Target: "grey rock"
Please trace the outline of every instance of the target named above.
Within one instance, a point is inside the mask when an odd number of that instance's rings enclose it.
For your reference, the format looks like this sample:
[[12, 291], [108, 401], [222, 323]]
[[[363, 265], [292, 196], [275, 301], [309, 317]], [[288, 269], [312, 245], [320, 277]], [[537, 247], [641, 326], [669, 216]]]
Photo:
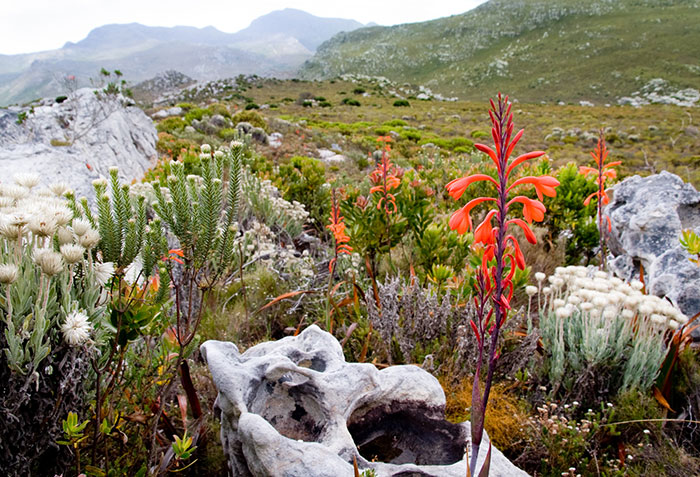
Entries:
[[[353, 475], [352, 461], [355, 456], [361, 470], [373, 469], [379, 477], [418, 475], [440, 477], [461, 477], [467, 474], [464, 453], [470, 435], [469, 423], [453, 424], [444, 420], [445, 396], [437, 379], [417, 366], [395, 366], [380, 370], [368, 363], [345, 363], [341, 346], [333, 336], [312, 325], [297, 336], [259, 344], [241, 354], [233, 342], [207, 341], [200, 347], [218, 390], [216, 405], [221, 411], [221, 438], [231, 474], [243, 477], [285, 477], [289, 476], [332, 477]], [[492, 452], [491, 476], [527, 476], [494, 448]], [[485, 435], [479, 458], [480, 468], [489, 444]], [[381, 449], [381, 442], [392, 444]]]
[[282, 133], [278, 132], [273, 132], [275, 133], [271, 133], [268, 137], [269, 146], [273, 148], [277, 148], [281, 147], [283, 138], [284, 137]]
[[251, 133], [251, 132], [254, 127], [251, 123], [243, 121], [240, 122], [236, 124], [236, 129], [245, 134], [247, 134]]
[[[691, 184], [684, 183], [677, 175], [664, 171], [648, 177], [633, 176], [616, 185], [613, 189], [613, 198], [605, 209], [612, 221], [612, 231], [608, 239], [609, 250], [613, 257], [609, 263], [610, 268], [620, 277], [628, 280], [639, 277], [639, 265], [643, 265], [648, 292], [669, 298], [686, 316], [691, 317], [700, 311], [700, 267], [689, 260], [691, 256], [681, 247], [679, 240], [682, 229], [692, 229], [700, 234], [700, 195]], [[700, 330], [696, 330], [693, 336], [700, 337]]]
[[264, 145], [268, 144], [268, 136], [264, 129], [263, 129], [259, 127], [253, 127], [250, 131], [250, 133], [253, 139], [259, 143]]
[[209, 124], [214, 127], [219, 129], [225, 127], [227, 124], [226, 118], [223, 116], [219, 114], [214, 114], [209, 120]]
[[152, 117], [156, 119], [162, 119], [173, 116], [181, 116], [183, 113], [183, 109], [180, 107], [173, 107], [171, 108], [163, 109], [154, 113]]
[[92, 200], [94, 193], [91, 181], [102, 176], [107, 177], [111, 166], [117, 166], [122, 179], [128, 182], [143, 175], [157, 157], [156, 148], [157, 134], [152, 121], [141, 109], [126, 105], [124, 97], [116, 97], [100, 100], [90, 88], [79, 89], [64, 102], [43, 101], [30, 112], [22, 124], [17, 124], [18, 110], [0, 110], [0, 182], [10, 182], [15, 174], [28, 171], [40, 172], [42, 184], [48, 185], [54, 182], [64, 182], [74, 189], [77, 197], [85, 196]]

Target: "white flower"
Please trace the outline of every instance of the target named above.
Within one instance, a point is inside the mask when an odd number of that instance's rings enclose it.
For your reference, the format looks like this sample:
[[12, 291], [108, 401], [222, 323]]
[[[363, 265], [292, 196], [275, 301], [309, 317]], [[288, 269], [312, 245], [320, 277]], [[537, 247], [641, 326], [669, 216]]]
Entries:
[[41, 269], [44, 274], [50, 277], [60, 273], [63, 269], [63, 259], [61, 254], [48, 249], [43, 248], [34, 250], [34, 261]]
[[670, 320], [667, 324], [671, 329], [675, 330], [679, 328], [679, 324], [678, 322], [674, 320]]
[[643, 289], [644, 288], [644, 284], [641, 281], [637, 280], [632, 280], [630, 283], [630, 285], [633, 289], [638, 291]]
[[201, 152], [204, 154], [209, 154], [211, 151], [211, 146], [208, 144], [202, 144], [201, 148]]
[[603, 312], [603, 317], [610, 320], [615, 318], [617, 316], [617, 312], [616, 308], [606, 307]]
[[666, 317], [665, 317], [662, 315], [656, 314], [652, 314], [651, 317], [650, 316], [652, 322], [659, 324], [664, 324], [666, 321]]
[[5, 284], [10, 284], [17, 280], [18, 274], [18, 267], [13, 264], [2, 264], [0, 267], [0, 283]]
[[621, 314], [622, 314], [622, 317], [628, 320], [634, 318], [635, 314], [636, 313], [632, 310], [628, 309], [624, 309]]
[[552, 290], [548, 287], [544, 287], [542, 290], [542, 294], [543, 293], [546, 295], [550, 294]]
[[594, 307], [594, 305], [592, 303], [588, 302], [582, 302], [580, 306], [581, 310], [585, 311], [589, 311], [593, 309]]
[[105, 286], [114, 273], [114, 266], [113, 262], [97, 263], [94, 268], [95, 278], [101, 286]]
[[536, 274], [535, 272], [535, 277], [538, 282], [542, 282], [546, 277], [546, 275], [545, 274], [541, 272], [537, 272]]
[[60, 247], [60, 251], [66, 263], [70, 265], [78, 262], [82, 260], [85, 252], [85, 248], [79, 245], [73, 244], [65, 244]]
[[526, 288], [525, 290], [527, 295], [530, 297], [534, 296], [538, 291], [537, 287], [533, 286], [526, 286]]
[[47, 216], [33, 216], [30, 220], [28, 226], [32, 233], [40, 237], [48, 237], [53, 236], [57, 229], [58, 225], [53, 217]]
[[567, 301], [571, 304], [575, 306], [580, 304], [582, 301], [580, 297], [576, 295], [570, 295]]
[[220, 150], [218, 150], [214, 153], [214, 157], [218, 159], [223, 158], [224, 156], [224, 152]]
[[555, 313], [557, 318], [563, 319], [571, 316], [571, 309], [567, 307], [561, 307], [563, 308], [558, 308]]
[[66, 343], [72, 346], [78, 346], [84, 343], [89, 339], [89, 335], [92, 328], [87, 315], [81, 312], [74, 311], [67, 315], [64, 323], [61, 327]]
[[78, 236], [84, 235], [87, 231], [91, 229], [91, 224], [86, 220], [77, 218], [73, 220], [71, 225], [74, 233]]
[[39, 175], [32, 173], [22, 173], [14, 175], [14, 179], [15, 183], [23, 187], [30, 189], [34, 187], [39, 184], [40, 180]]
[[95, 247], [99, 243], [100, 239], [99, 232], [93, 229], [89, 229], [86, 233], [78, 237], [78, 243], [82, 246], [89, 250]]
[[54, 195], [58, 196], [63, 196], [66, 192], [70, 190], [70, 188], [66, 183], [62, 182], [58, 182], [56, 183], [52, 183], [49, 187], [49, 188]]
[[597, 271], [594, 273], [594, 277], [600, 279], [606, 279], [608, 278], [608, 274], [605, 272], [601, 271]]
[[560, 308], [564, 306], [565, 305], [565, 301], [561, 299], [554, 299], [552, 303], [555, 308]]

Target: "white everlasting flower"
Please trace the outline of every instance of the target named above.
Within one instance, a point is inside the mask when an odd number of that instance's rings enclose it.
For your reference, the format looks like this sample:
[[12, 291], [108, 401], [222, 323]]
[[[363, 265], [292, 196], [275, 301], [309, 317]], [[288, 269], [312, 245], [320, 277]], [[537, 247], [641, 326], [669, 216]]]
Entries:
[[543, 293], [546, 295], [550, 294], [552, 290], [548, 287], [544, 287], [542, 290], [542, 294]]
[[639, 305], [638, 312], [642, 315], [652, 315], [654, 311], [654, 307], [646, 301], [643, 301], [640, 306]]
[[614, 308], [608, 307], [604, 309], [603, 313], [603, 317], [610, 320], [615, 318], [617, 315], [617, 310]]
[[57, 196], [62, 196], [67, 192], [71, 189], [70, 188], [66, 183], [62, 182], [58, 182], [56, 183], [52, 183], [49, 187], [50, 191]]
[[95, 187], [106, 187], [108, 184], [108, 180], [103, 177], [99, 177], [101, 178], [95, 179], [92, 181], [92, 185]]
[[557, 318], [563, 319], [571, 316], [571, 311], [570, 309], [566, 307], [561, 307], [563, 308], [558, 308], [555, 313]]
[[612, 277], [608, 280], [615, 286], [620, 286], [623, 282], [622, 280], [616, 277]]
[[609, 301], [607, 297], [601, 294], [599, 294], [594, 297], [592, 301], [595, 306], [602, 309], [603, 308], [609, 304]]
[[24, 235], [26, 231], [25, 226], [18, 226], [12, 225], [6, 222], [2, 222], [0, 225], [0, 235], [9, 240], [15, 240]]
[[594, 273], [594, 277], [600, 279], [606, 279], [608, 278], [608, 274], [605, 272], [601, 271], [597, 271]]
[[634, 318], [635, 314], [635, 313], [633, 310], [625, 308], [621, 313], [623, 318], [628, 319], [628, 320]]
[[89, 229], [85, 234], [78, 236], [78, 243], [85, 248], [89, 250], [95, 247], [99, 243], [100, 239], [99, 232], [93, 229]]
[[564, 307], [565, 303], [565, 301], [561, 299], [554, 299], [552, 303], [555, 308], [557, 308]]
[[73, 218], [73, 214], [70, 210], [65, 207], [61, 206], [54, 206], [47, 211], [50, 216], [52, 216], [56, 223], [60, 226], [64, 226], [68, 224]]
[[675, 330], [679, 328], [679, 323], [675, 320], [669, 320], [667, 324], [671, 329]]
[[0, 283], [5, 284], [10, 284], [16, 281], [18, 277], [18, 267], [13, 264], [0, 264]]
[[568, 302], [569, 303], [575, 306], [579, 305], [582, 301], [582, 300], [579, 296], [575, 295], [570, 295], [567, 300]]
[[244, 143], [242, 141], [234, 140], [230, 143], [231, 150], [232, 149], [242, 148], [244, 145]]
[[81, 261], [84, 256], [85, 248], [79, 245], [75, 244], [65, 244], [60, 247], [60, 251], [66, 263], [70, 265]]
[[102, 263], [96, 264], [94, 270], [95, 278], [101, 286], [105, 286], [114, 273], [114, 266], [113, 262], [106, 262]]
[[87, 315], [81, 312], [75, 311], [67, 315], [64, 323], [61, 327], [66, 343], [72, 346], [78, 346], [86, 342], [89, 338], [92, 327]]
[[539, 282], [543, 282], [546, 277], [546, 275], [545, 274], [541, 272], [537, 272], [536, 274], [535, 272], [535, 279]]
[[208, 144], [202, 144], [201, 148], [201, 152], [204, 154], [209, 154], [211, 151], [211, 146]]
[[223, 158], [224, 156], [224, 152], [220, 150], [218, 150], [214, 153], [214, 157], [218, 159]]
[[666, 323], [666, 317], [662, 315], [656, 314], [652, 314], [650, 318], [652, 322], [659, 324], [663, 324]]
[[535, 286], [527, 286], [525, 290], [527, 295], [530, 297], [534, 296], [538, 292], [538, 288]]
[[66, 227], [59, 227], [57, 231], [57, 235], [59, 246], [68, 244], [72, 244], [74, 240], [73, 237], [73, 233]]
[[581, 311], [582, 310], [586, 312], [591, 311], [594, 307], [595, 306], [591, 303], [589, 302], [584, 302], [580, 304]]
[[50, 276], [58, 275], [63, 269], [63, 259], [61, 254], [49, 249], [42, 248], [34, 250], [34, 261], [40, 268], [45, 275]]
[[31, 218], [22, 213], [17, 213], [10, 215], [6, 222], [9, 225], [15, 227], [21, 227], [27, 225], [30, 219]]
[[74, 233], [78, 236], [84, 235], [87, 231], [91, 229], [91, 224], [86, 220], [77, 218], [73, 220], [71, 225]]
[[14, 175], [14, 179], [15, 183], [25, 188], [30, 189], [34, 187], [39, 184], [40, 180], [39, 175], [32, 173], [22, 173]]
[[19, 200], [26, 198], [29, 194], [29, 190], [27, 188], [17, 185], [13, 185], [7, 187], [5, 191], [5, 195], [12, 198], [12, 199]]
[[568, 270], [564, 267], [556, 267], [555, 270], [555, 274], [559, 275], [563, 275], [568, 274]]
[[57, 229], [58, 225], [54, 218], [49, 216], [44, 215], [42, 216], [33, 216], [30, 220], [28, 226], [31, 232], [35, 235], [41, 237], [48, 237], [53, 236]]
[[632, 280], [630, 283], [631, 288], [638, 291], [643, 289], [644, 288], [644, 284], [641, 281], [637, 280]]
[[686, 324], [688, 321], [689, 320], [687, 316], [680, 312], [673, 318], [681, 324]]

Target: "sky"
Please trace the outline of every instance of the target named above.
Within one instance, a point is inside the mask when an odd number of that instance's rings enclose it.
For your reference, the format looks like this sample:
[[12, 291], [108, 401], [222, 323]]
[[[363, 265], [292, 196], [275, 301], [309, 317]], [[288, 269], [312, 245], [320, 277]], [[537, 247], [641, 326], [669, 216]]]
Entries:
[[365, 24], [371, 22], [381, 25], [390, 25], [423, 21], [466, 12], [486, 0], [439, 0], [435, 2], [395, 0], [346, 0], [342, 1], [296, 0], [164, 0], [2, 0], [0, 8], [0, 54], [14, 54], [41, 51], [60, 48], [68, 41], [77, 42], [86, 37], [91, 29], [107, 24], [136, 22], [150, 26], [172, 26], [181, 25], [203, 27], [211, 25], [224, 32], [233, 33], [247, 27], [251, 21], [272, 11], [287, 8], [296, 8], [317, 16], [353, 19]]

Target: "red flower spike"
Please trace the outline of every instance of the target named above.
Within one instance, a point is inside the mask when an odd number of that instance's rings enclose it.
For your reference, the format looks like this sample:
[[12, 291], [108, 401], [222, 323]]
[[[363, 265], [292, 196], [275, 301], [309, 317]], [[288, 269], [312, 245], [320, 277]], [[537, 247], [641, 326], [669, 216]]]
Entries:
[[606, 145], [603, 131], [601, 128], [595, 150], [591, 154], [597, 167], [594, 168], [585, 166], [579, 167], [579, 173], [585, 176], [595, 174], [597, 180], [598, 190], [586, 198], [583, 203], [587, 207], [593, 198], [597, 198], [597, 206], [598, 228], [600, 236], [600, 251], [601, 255], [600, 264], [602, 268], [605, 264], [605, 236], [603, 218], [607, 220], [607, 229], [609, 234], [611, 227], [610, 218], [603, 214], [602, 206], [608, 204], [610, 199], [605, 189], [604, 184], [606, 180], [614, 180], [617, 176], [617, 171], [611, 168], [621, 164], [621, 161], [606, 162], [609, 152]]
[[[522, 229], [528, 241], [536, 244], [536, 238], [526, 222], [543, 221], [546, 208], [540, 201], [523, 196], [509, 197], [511, 190], [522, 185], [534, 185], [539, 199], [555, 196], [555, 189], [559, 184], [557, 180], [549, 176], [520, 178], [509, 184], [509, 176], [518, 165], [544, 155], [544, 151], [535, 151], [520, 155], [514, 161], [509, 158], [523, 135], [521, 130], [514, 134], [512, 107], [507, 98], [499, 94], [496, 100], [490, 100], [491, 108], [489, 114], [492, 124], [491, 135], [494, 145], [474, 144], [475, 148], [490, 157], [496, 167], [497, 179], [482, 173], [455, 179], [446, 186], [450, 196], [456, 199], [461, 198], [467, 187], [476, 181], [489, 181], [496, 184], [496, 197], [482, 197], [475, 199], [450, 216], [450, 228], [462, 233], [471, 229], [470, 209], [483, 202], [492, 201], [496, 203], [474, 231], [474, 243], [484, 247], [481, 264], [477, 271], [475, 303], [477, 317], [470, 322], [475, 333], [480, 330], [477, 364], [473, 386], [474, 394], [472, 414], [472, 447], [470, 469], [477, 476], [476, 461], [483, 432], [483, 424], [492, 380], [488, 377], [482, 392], [479, 387], [482, 364], [488, 366], [488, 376], [492, 376], [496, 355], [499, 332], [508, 315], [513, 289], [512, 281], [517, 268], [525, 269], [526, 263], [517, 239], [506, 230], [509, 225], [516, 225]], [[523, 205], [523, 220], [519, 218], [507, 219], [509, 207], [517, 202]], [[487, 351], [481, 338], [487, 328], [492, 334], [492, 346]], [[488, 314], [485, 310], [489, 299], [494, 305]], [[491, 354], [487, 359], [485, 353]]]
[[344, 222], [344, 218], [340, 212], [340, 207], [337, 200], [336, 193], [336, 189], [333, 189], [331, 197], [332, 201], [331, 215], [329, 219], [330, 224], [326, 226], [332, 233], [335, 241], [335, 256], [329, 261], [329, 273], [333, 274], [333, 271], [339, 255], [344, 254], [350, 255], [353, 248], [347, 245], [351, 238], [345, 233], [346, 224]]

